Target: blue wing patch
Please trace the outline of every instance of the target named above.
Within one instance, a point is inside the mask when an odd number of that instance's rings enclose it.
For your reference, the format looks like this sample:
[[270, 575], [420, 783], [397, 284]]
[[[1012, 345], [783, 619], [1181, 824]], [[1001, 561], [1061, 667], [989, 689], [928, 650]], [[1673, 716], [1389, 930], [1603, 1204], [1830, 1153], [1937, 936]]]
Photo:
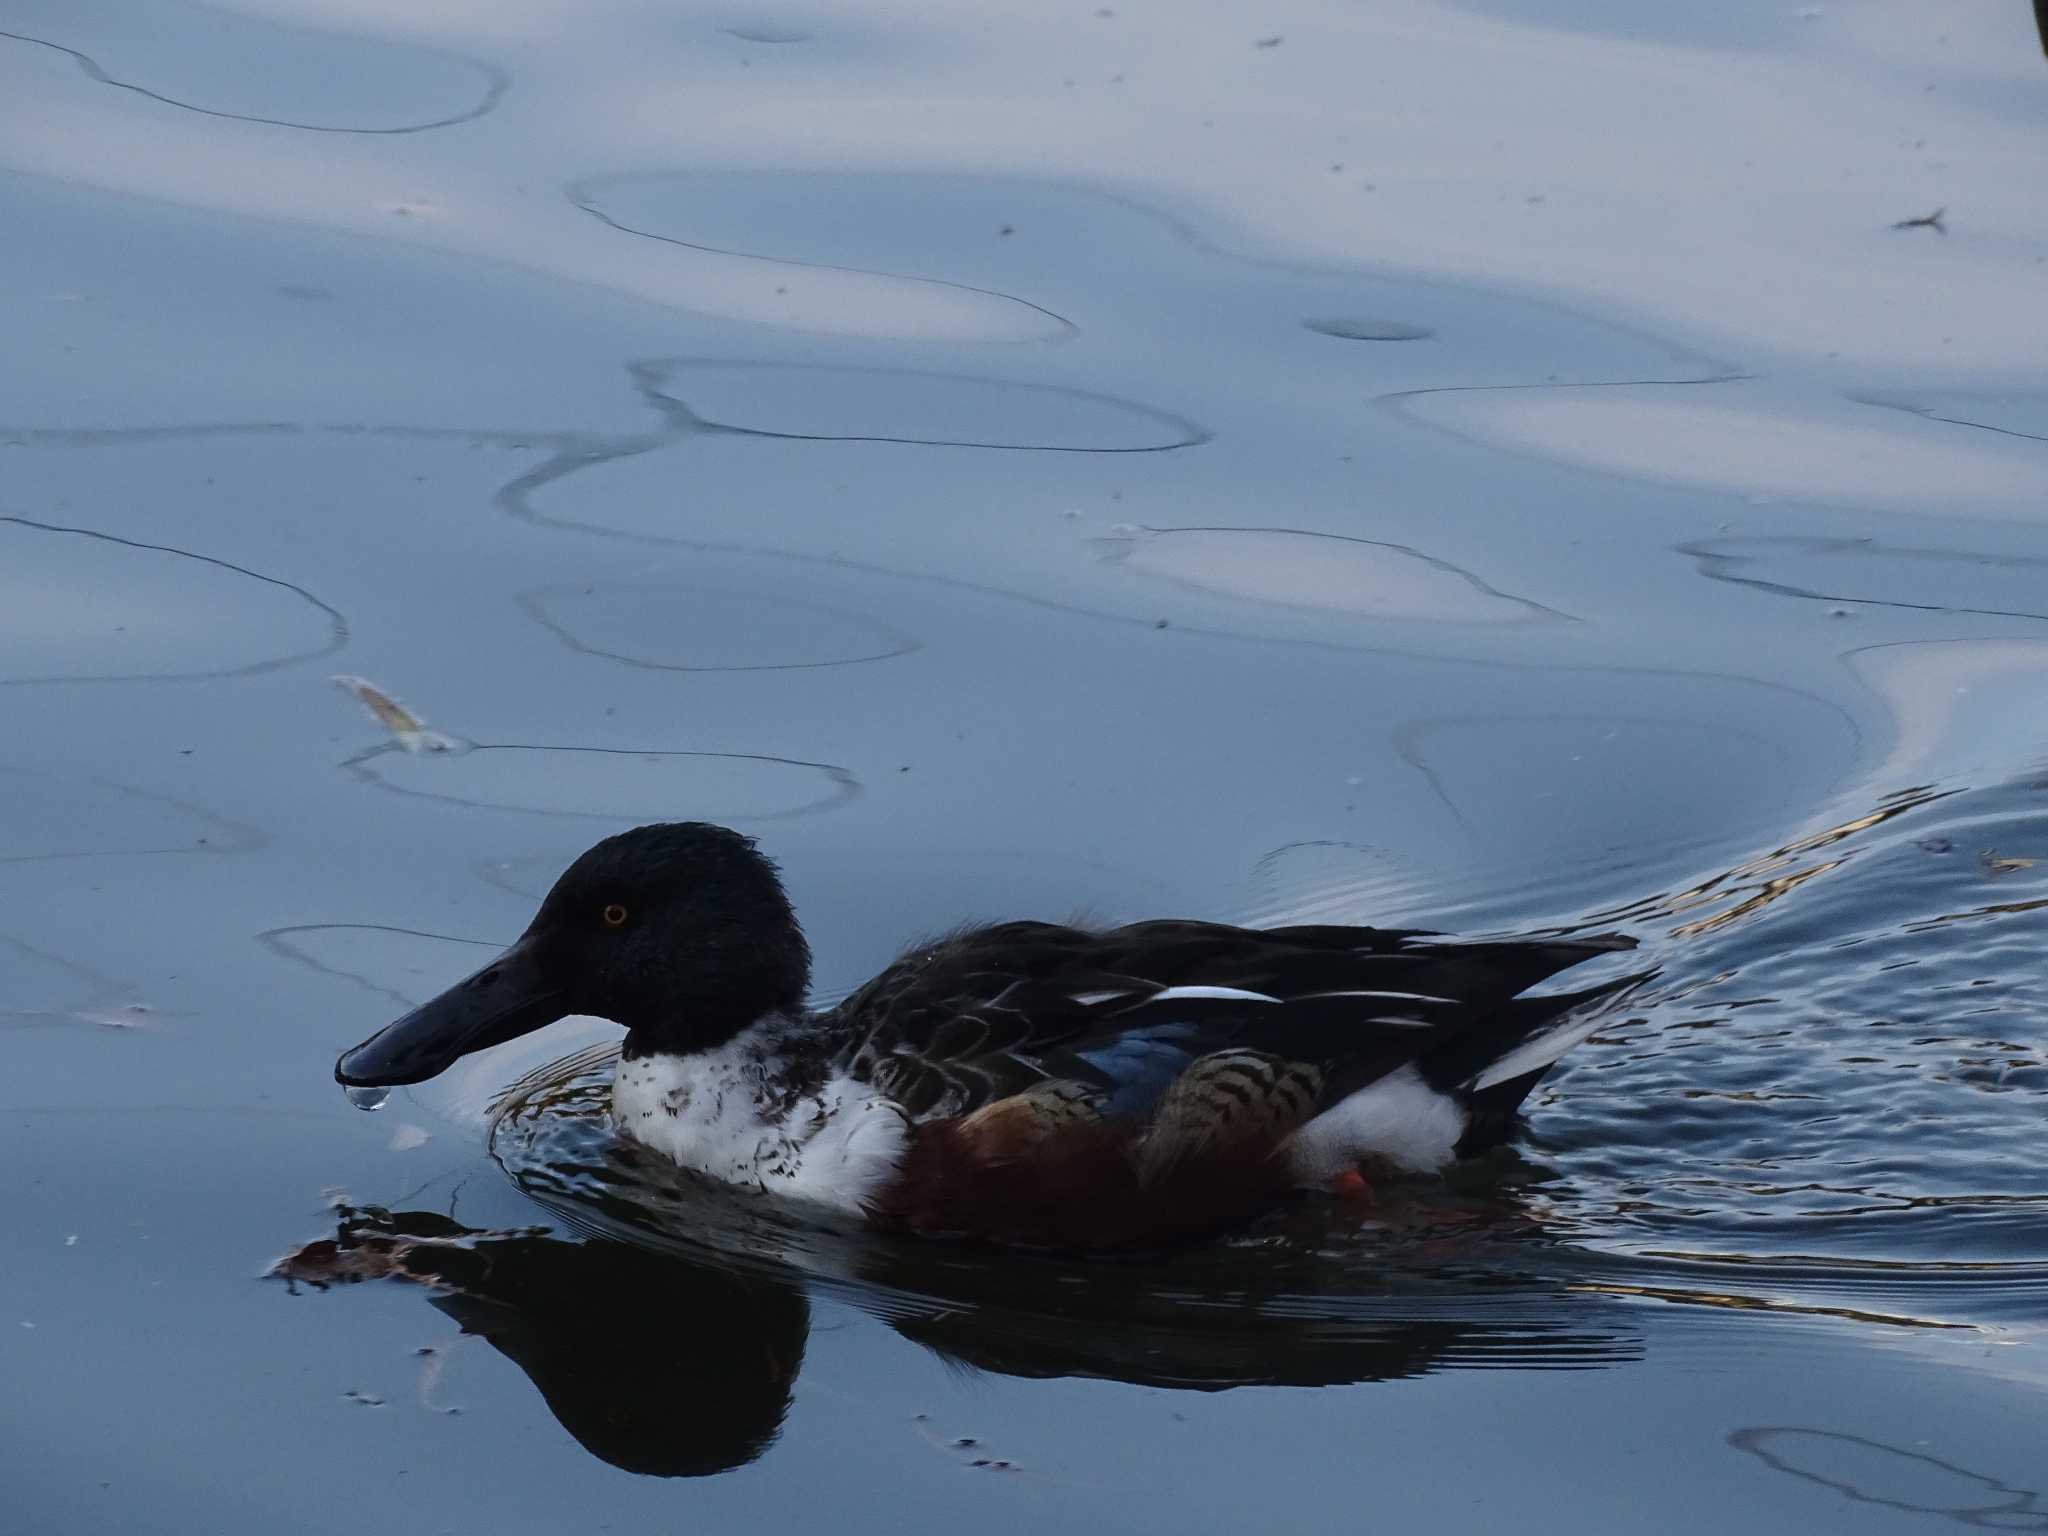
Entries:
[[1102, 1074], [1112, 1090], [1105, 1112], [1112, 1114], [1136, 1114], [1149, 1110], [1169, 1085], [1200, 1052], [1190, 1047], [1199, 1033], [1198, 1025], [1183, 1022], [1145, 1026], [1125, 1033], [1105, 1044], [1072, 1053]]

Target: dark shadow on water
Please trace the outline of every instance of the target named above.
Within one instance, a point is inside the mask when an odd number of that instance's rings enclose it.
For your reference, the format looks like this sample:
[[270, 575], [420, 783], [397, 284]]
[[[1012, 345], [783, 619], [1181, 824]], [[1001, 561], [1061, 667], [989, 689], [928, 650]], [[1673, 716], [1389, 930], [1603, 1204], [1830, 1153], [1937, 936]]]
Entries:
[[[527, 1374], [563, 1427], [594, 1456], [631, 1472], [663, 1476], [707, 1476], [756, 1460], [777, 1439], [803, 1359], [814, 1287], [852, 1304], [955, 1367], [1026, 1379], [1091, 1378], [1206, 1392], [1242, 1386], [1321, 1386], [1404, 1379], [1462, 1367], [1592, 1369], [1635, 1360], [1641, 1350], [1613, 1311], [1505, 1270], [1460, 1278], [1454, 1263], [1407, 1295], [1400, 1275], [1361, 1270], [1387, 1289], [1320, 1298], [1291, 1291], [1317, 1259], [1308, 1222], [1245, 1245], [1188, 1251], [1167, 1260], [1079, 1261], [796, 1233], [784, 1254], [764, 1252], [775, 1226], [728, 1210], [707, 1190], [680, 1196], [716, 1225], [709, 1242], [748, 1240], [751, 1252], [695, 1245], [702, 1233], [558, 1236], [543, 1228], [478, 1232], [435, 1212], [341, 1207], [335, 1235], [302, 1245], [270, 1271], [297, 1289], [389, 1278], [419, 1284], [465, 1334], [480, 1335]], [[847, 1268], [835, 1278], [817, 1272], [828, 1259]]]

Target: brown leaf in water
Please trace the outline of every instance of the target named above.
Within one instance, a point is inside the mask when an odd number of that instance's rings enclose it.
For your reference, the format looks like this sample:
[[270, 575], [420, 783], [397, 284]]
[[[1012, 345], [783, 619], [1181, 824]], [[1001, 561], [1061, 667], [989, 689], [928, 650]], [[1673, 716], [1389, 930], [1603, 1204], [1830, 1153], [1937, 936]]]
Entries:
[[457, 745], [451, 738], [428, 729], [424, 721], [366, 678], [348, 674], [334, 674], [330, 680], [356, 698], [379, 724], [386, 728], [400, 747], [409, 752], [447, 752]]

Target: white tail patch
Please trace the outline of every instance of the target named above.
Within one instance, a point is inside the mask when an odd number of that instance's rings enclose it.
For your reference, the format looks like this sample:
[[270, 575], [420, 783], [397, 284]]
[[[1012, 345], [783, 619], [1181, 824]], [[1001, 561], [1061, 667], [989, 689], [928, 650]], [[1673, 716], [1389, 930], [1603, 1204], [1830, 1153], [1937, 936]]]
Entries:
[[1297, 1184], [1318, 1187], [1370, 1160], [1380, 1160], [1408, 1172], [1434, 1172], [1451, 1162], [1470, 1117], [1452, 1096], [1430, 1087], [1412, 1065], [1405, 1065], [1339, 1101], [1296, 1132], [1287, 1145], [1290, 1166]]

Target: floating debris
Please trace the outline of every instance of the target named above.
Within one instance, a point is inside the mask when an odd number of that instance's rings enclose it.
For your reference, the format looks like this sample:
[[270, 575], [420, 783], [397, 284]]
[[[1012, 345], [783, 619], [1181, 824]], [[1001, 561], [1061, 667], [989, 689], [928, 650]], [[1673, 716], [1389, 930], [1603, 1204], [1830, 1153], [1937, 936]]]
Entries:
[[1273, 35], [1255, 40], [1254, 47], [1261, 49], [1271, 49], [1280, 46], [1284, 39], [1283, 35]]
[[354, 696], [380, 725], [386, 728], [400, 747], [411, 753], [449, 752], [460, 745], [455, 739], [428, 729], [423, 721], [374, 684], [362, 677], [346, 674], [335, 674], [329, 680]]
[[[294, 1294], [302, 1283], [316, 1290], [373, 1280], [391, 1279], [435, 1287], [458, 1286], [444, 1271], [475, 1244], [501, 1240], [529, 1240], [546, 1235], [547, 1228], [466, 1229], [447, 1219], [417, 1212], [394, 1214], [375, 1205], [351, 1206], [343, 1199], [334, 1206], [339, 1236], [309, 1241], [275, 1261], [263, 1271], [263, 1278], [282, 1280]], [[402, 1226], [402, 1221], [434, 1229], [425, 1233]]]
[[290, 1293], [297, 1294], [300, 1283], [322, 1292], [332, 1285], [357, 1283], [368, 1279], [403, 1278], [403, 1272], [391, 1243], [342, 1247], [333, 1239], [321, 1239], [304, 1245], [274, 1262], [263, 1273], [263, 1278], [284, 1280]]
[[1992, 849], [1984, 849], [1980, 857], [1982, 865], [1988, 874], [1995, 876], [2023, 871], [2034, 866], [2038, 861], [2032, 858], [2002, 856]]
[[1024, 1469], [1009, 1459], [974, 1453], [982, 1451], [984, 1443], [979, 1436], [956, 1436], [943, 1439], [931, 1431], [929, 1414], [920, 1413], [912, 1415], [912, 1422], [920, 1438], [961, 1466], [972, 1469], [1014, 1473]]
[[344, 1400], [362, 1406], [384, 1406], [384, 1399], [372, 1394], [351, 1390], [341, 1394]]
[[418, 1125], [403, 1123], [395, 1127], [390, 1143], [390, 1150], [397, 1152], [413, 1150], [427, 1144], [431, 1138], [430, 1133]]
[[1948, 232], [1945, 223], [1946, 206], [1942, 206], [1927, 215], [1903, 219], [1893, 223], [1890, 227], [1895, 230], [1904, 230], [1920, 228], [1930, 228], [1945, 236]]

